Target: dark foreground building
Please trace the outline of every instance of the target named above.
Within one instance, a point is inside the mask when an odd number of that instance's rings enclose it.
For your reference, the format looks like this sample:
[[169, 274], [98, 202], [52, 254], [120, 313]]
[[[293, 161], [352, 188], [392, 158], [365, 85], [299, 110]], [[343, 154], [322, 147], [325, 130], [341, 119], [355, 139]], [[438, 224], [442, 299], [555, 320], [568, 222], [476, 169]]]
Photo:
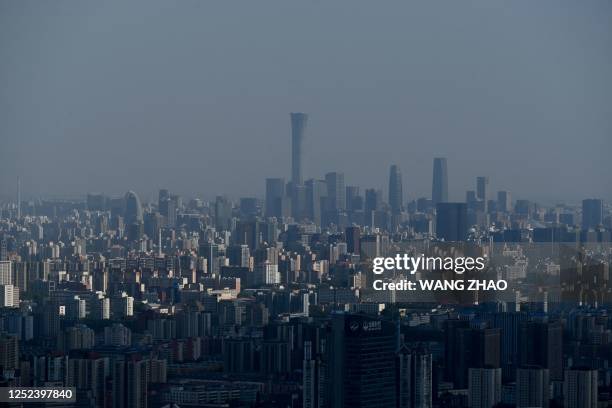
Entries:
[[396, 326], [391, 322], [361, 315], [337, 314], [332, 319], [331, 332], [329, 338], [328, 354], [329, 358], [329, 384], [330, 407], [334, 408], [347, 407], [394, 407], [396, 399], [395, 394], [395, 363], [397, 344], [397, 335]]

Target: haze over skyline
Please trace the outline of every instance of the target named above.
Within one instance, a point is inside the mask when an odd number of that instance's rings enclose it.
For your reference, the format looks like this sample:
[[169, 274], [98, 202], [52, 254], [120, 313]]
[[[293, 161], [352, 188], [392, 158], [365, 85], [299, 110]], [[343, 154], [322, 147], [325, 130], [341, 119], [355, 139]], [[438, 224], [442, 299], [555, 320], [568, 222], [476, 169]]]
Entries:
[[0, 198], [14, 197], [17, 175], [22, 179], [23, 197], [78, 195], [97, 190], [115, 196], [134, 189], [144, 201], [156, 199], [157, 189], [166, 187], [179, 194], [209, 198], [217, 194], [263, 197], [265, 177], [290, 177], [291, 135], [289, 112], [306, 112], [309, 116], [304, 145], [303, 179], [321, 178], [329, 171], [345, 172], [346, 184], [386, 189], [390, 164], [401, 166], [405, 200], [431, 195], [432, 158], [448, 157], [450, 200], [464, 200], [466, 189], [475, 189], [476, 176], [489, 176], [491, 192], [511, 190], [514, 198], [576, 202], [589, 196], [612, 200], [612, 77], [612, 3], [603, 0], [586, 3], [518, 1], [506, 4], [478, 1], [455, 2], [375, 3], [343, 0], [331, 4], [270, 1], [236, 3], [139, 1], [121, 2], [4, 2], [0, 4], [0, 113]]

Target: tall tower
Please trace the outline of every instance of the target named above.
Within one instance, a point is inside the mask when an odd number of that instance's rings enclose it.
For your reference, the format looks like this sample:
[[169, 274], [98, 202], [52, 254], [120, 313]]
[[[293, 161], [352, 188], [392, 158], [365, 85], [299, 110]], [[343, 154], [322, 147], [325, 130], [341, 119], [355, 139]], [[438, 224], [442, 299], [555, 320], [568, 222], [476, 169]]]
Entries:
[[17, 218], [20, 219], [21, 217], [21, 181], [19, 176], [17, 179]]
[[478, 199], [483, 201], [486, 202], [487, 198], [487, 187], [489, 183], [489, 181], [488, 177], [483, 176], [479, 176], [478, 178], [477, 176], [477, 187], [476, 194]]
[[602, 223], [603, 215], [603, 203], [601, 199], [586, 199], [582, 201], [582, 229], [587, 230], [598, 227]]
[[487, 203], [488, 195], [488, 187], [489, 181], [488, 177], [482, 176], [478, 176], [476, 182], [477, 186], [476, 193], [477, 198], [481, 204], [481, 209], [486, 212], [488, 209], [488, 201]]
[[510, 192], [506, 191], [498, 191], [497, 207], [498, 211], [503, 212], [510, 212], [512, 208], [511, 205], [511, 196]]
[[446, 158], [434, 158], [433, 169], [432, 197], [433, 206], [441, 202], [448, 202], [448, 183], [447, 162]]
[[403, 199], [402, 178], [401, 171], [398, 165], [393, 165], [390, 167], [389, 184], [389, 204], [393, 213], [399, 213], [401, 210]]
[[308, 115], [304, 113], [290, 113], [291, 121], [292, 147], [292, 167], [291, 180], [294, 185], [301, 185], [303, 181], [302, 174], [302, 147], [303, 139], [308, 119]]
[[125, 196], [125, 217], [126, 223], [130, 224], [135, 223], [143, 223], [143, 213], [141, 203], [139, 198], [137, 194], [133, 191], [128, 191]]
[[327, 195], [328, 199], [329, 209], [331, 211], [346, 210], [346, 193], [344, 179], [344, 173], [338, 172], [330, 172], [325, 175], [325, 180], [327, 184]]

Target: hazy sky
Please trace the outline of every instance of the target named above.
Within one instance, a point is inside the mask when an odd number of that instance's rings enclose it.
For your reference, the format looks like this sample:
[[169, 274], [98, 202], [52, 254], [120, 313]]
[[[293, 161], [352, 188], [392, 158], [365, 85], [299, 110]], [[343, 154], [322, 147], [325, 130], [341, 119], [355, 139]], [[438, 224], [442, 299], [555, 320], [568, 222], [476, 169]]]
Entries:
[[210, 197], [219, 193], [263, 196], [265, 177], [290, 176], [290, 110], [310, 113], [305, 149], [305, 178], [321, 177], [328, 171], [345, 171], [346, 184], [386, 187], [389, 164], [400, 164], [407, 199], [431, 195], [432, 157], [448, 156], [451, 199], [464, 199], [466, 189], [475, 189], [475, 176], [489, 175], [491, 190], [510, 189], [514, 197], [576, 201], [590, 195], [612, 200], [612, 1], [370, 1], [205, 1], [13, 1], [0, 2], [0, 196], [14, 196], [17, 175], [21, 175], [24, 196], [83, 195], [90, 190], [118, 194], [133, 188], [145, 200], [154, 198], [160, 186], [188, 196]]

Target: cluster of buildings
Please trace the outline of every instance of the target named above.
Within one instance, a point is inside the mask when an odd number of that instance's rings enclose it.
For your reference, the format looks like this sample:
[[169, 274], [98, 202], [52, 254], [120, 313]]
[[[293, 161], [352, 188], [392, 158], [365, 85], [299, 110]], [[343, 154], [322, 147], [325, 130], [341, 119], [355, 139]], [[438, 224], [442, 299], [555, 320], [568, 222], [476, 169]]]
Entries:
[[[585, 199], [581, 205], [542, 206], [527, 200], [512, 200], [509, 192], [501, 190], [493, 200], [486, 177], [477, 177], [474, 191], [467, 191], [465, 202], [448, 201], [448, 164], [444, 158], [433, 159], [432, 196], [408, 202], [404, 199], [401, 167], [392, 165], [386, 198], [379, 189], [345, 185], [344, 173], [330, 172], [321, 179], [303, 179], [301, 155], [308, 115], [292, 113], [292, 179], [267, 178], [264, 197], [188, 199], [161, 189], [156, 202], [142, 203], [134, 191], [115, 198], [90, 193], [85, 200], [20, 200], [0, 206], [0, 386], [74, 386], [78, 395], [75, 407], [392, 407], [598, 407], [612, 404], [612, 322], [606, 310], [612, 299], [610, 276], [612, 216], [601, 199]], [[503, 294], [473, 293], [412, 294], [372, 291], [372, 258], [402, 253], [485, 255], [491, 260], [486, 273], [513, 283]], [[385, 279], [404, 278], [397, 273]]]

